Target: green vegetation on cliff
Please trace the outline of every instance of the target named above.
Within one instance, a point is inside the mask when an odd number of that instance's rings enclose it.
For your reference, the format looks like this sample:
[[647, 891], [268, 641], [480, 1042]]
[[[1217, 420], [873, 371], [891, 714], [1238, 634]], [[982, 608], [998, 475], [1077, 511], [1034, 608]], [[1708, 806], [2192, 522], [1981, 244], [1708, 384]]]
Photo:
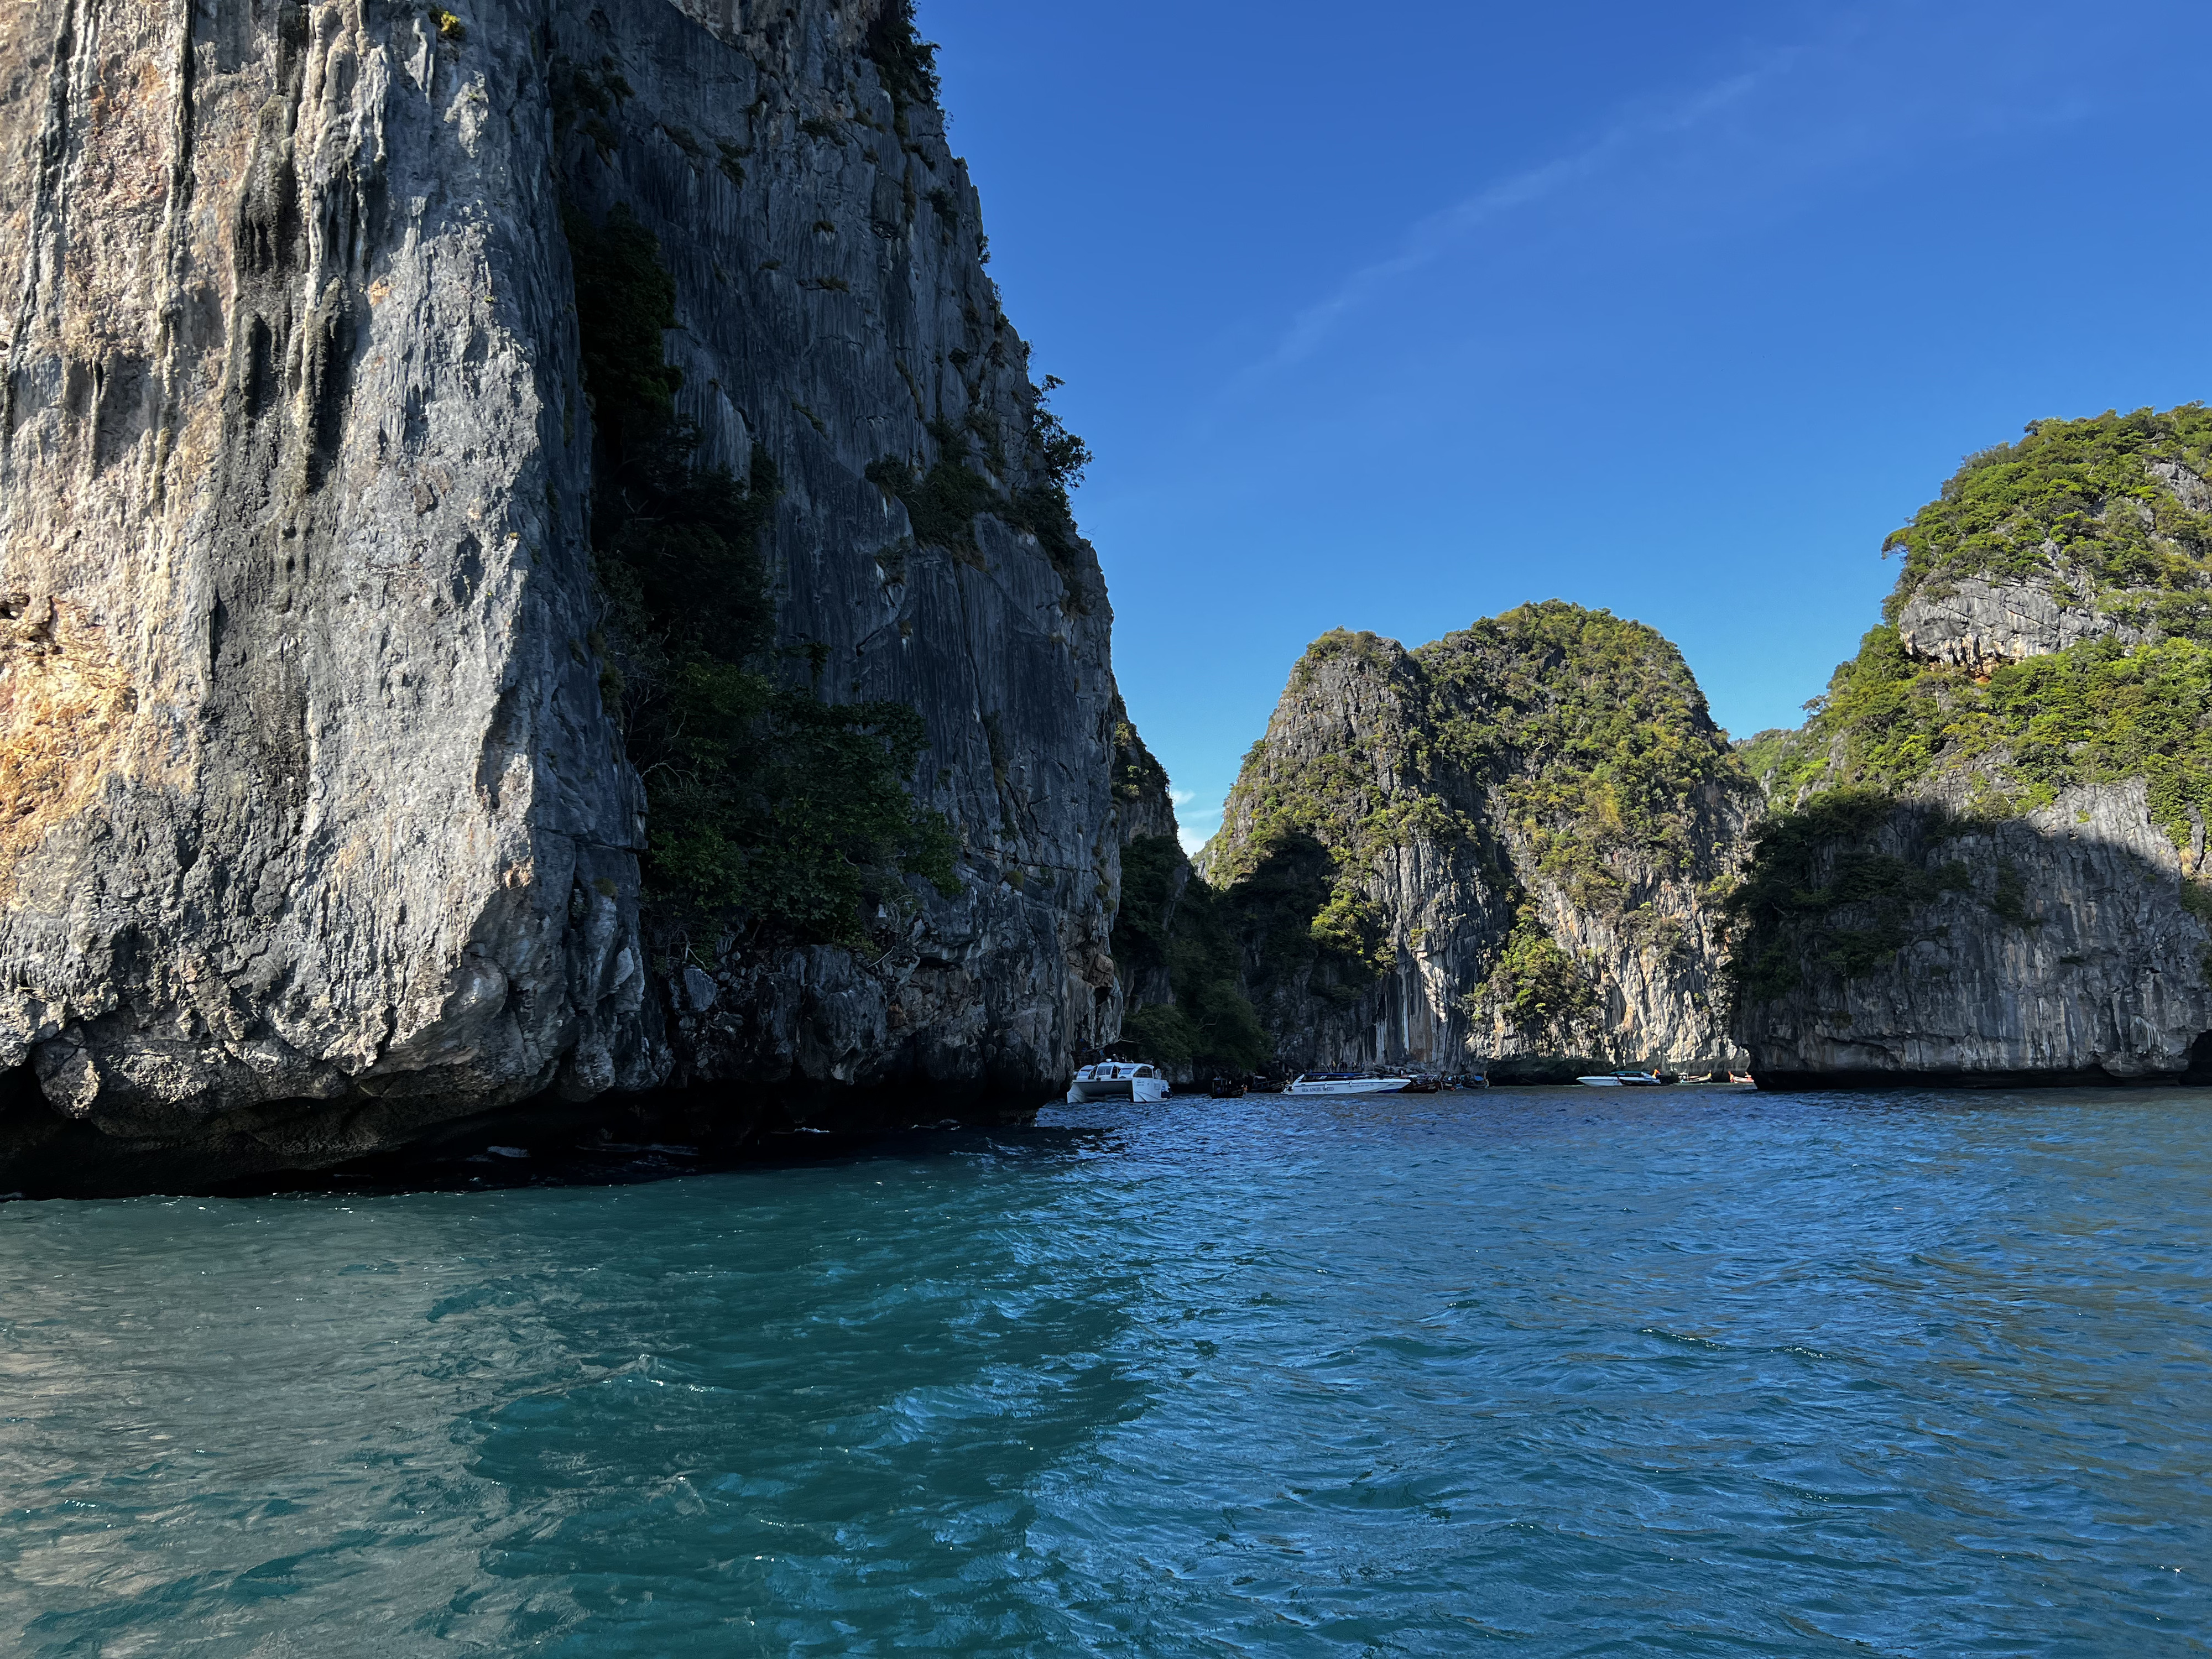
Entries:
[[914, 0], [889, 0], [879, 9], [868, 28], [863, 49], [876, 66], [879, 78], [901, 117], [908, 105], [934, 105], [940, 91], [935, 58], [938, 45], [921, 39], [916, 25]]
[[1494, 779], [1502, 792], [1508, 826], [1534, 848], [1538, 873], [1562, 886], [1579, 908], [1618, 914], [1628, 896], [1625, 855], [1662, 876], [1679, 877], [1710, 847], [1699, 846], [1698, 799], [1702, 791], [1748, 791], [1749, 779], [1710, 717], [1703, 695], [1675, 646], [1646, 625], [1559, 601], [1521, 606], [1420, 648], [1414, 654], [1435, 690], [1437, 750], [1467, 774]]
[[1905, 568], [1885, 612], [1893, 622], [1904, 603], [1924, 587], [1975, 574], [1997, 579], [2056, 575], [2069, 601], [2088, 602], [2098, 590], [2165, 588], [2177, 593], [2201, 587], [2212, 552], [2212, 516], [2188, 508], [2153, 467], [2183, 468], [2200, 480], [2212, 473], [2212, 410], [2192, 403], [2162, 413], [2145, 410], [2075, 420], [2045, 419], [2030, 423], [2021, 439], [1970, 456], [1933, 501], [1886, 540], [1885, 551], [1903, 551]]
[[919, 714], [896, 702], [828, 704], [769, 673], [773, 617], [759, 546], [779, 491], [775, 469], [758, 450], [746, 482], [697, 462], [698, 434], [673, 409], [681, 376], [663, 361], [662, 331], [675, 325], [674, 287], [653, 237], [625, 208], [596, 225], [575, 211], [565, 218], [576, 282], [582, 364], [594, 419], [597, 452], [591, 532], [610, 629], [601, 684], [647, 793], [647, 890], [690, 909], [739, 914], [752, 937], [765, 941], [860, 943], [878, 905], [911, 906], [905, 875], [924, 875], [947, 895], [956, 891], [951, 832], [941, 816], [918, 807], [907, 788], [926, 739]]
[[1660, 884], [1714, 878], [1754, 784], [1718, 730], [1680, 653], [1651, 628], [1603, 612], [1554, 600], [1516, 608], [1413, 651], [1371, 634], [1337, 630], [1316, 639], [1295, 667], [1267, 738], [1249, 752], [1204, 866], [1244, 934], [1254, 993], [1271, 1018], [1295, 1017], [1295, 998], [1350, 1006], [1419, 939], [1384, 910], [1405, 870], [1400, 851], [1422, 846], [1450, 860], [1467, 907], [1516, 920], [1462, 1001], [1474, 1018], [1497, 1012], [1525, 1036], [1580, 1052], [1604, 997], [1592, 967], [1551, 938], [1530, 896], [1540, 887], [1653, 945], [1663, 962], [1683, 923], [1650, 907]]
[[1138, 836], [1122, 849], [1122, 896], [1112, 936], [1112, 951], [1126, 982], [1147, 969], [1164, 969], [1175, 999], [1172, 1004], [1154, 1003], [1132, 1009], [1123, 1022], [1123, 1037], [1159, 1064], [1241, 1074], [1260, 1070], [1272, 1060], [1272, 1046], [1251, 1005], [1238, 988], [1239, 955], [1235, 934], [1218, 894], [1189, 871], [1180, 848], [1171, 836]]
[[[1903, 794], [1942, 774], [1967, 777], [1970, 811], [1994, 818], [2045, 806], [2068, 786], [2147, 779], [2156, 820], [2182, 845], [2212, 805], [2212, 610], [2206, 595], [2212, 519], [2184, 507], [2172, 484], [2212, 470], [2212, 410], [2192, 404], [2172, 410], [2033, 423], [2023, 439], [1971, 457], [1940, 495], [1886, 544], [1905, 553], [1905, 568], [1886, 608], [1891, 621], [1868, 632], [1855, 659], [1839, 665], [1801, 733], [1762, 733], [1746, 758], [1785, 805], [1822, 789], [1858, 788]], [[2053, 653], [1998, 665], [1984, 674], [1911, 656], [1894, 624], [1908, 599], [1968, 575], [2047, 579], [2062, 603], [2097, 605], [2151, 640], [2131, 647], [2110, 632]]]
[[1417, 669], [1401, 645], [1374, 635], [1337, 629], [1316, 638], [1293, 667], [1285, 696], [1286, 704], [1314, 687], [1325, 665], [1344, 658], [1359, 665], [1364, 682], [1358, 720], [1337, 740], [1297, 754], [1272, 748], [1265, 738], [1249, 751], [1225, 808], [1224, 832], [1206, 850], [1207, 877], [1225, 890], [1249, 878], [1278, 851], [1304, 837], [1324, 848], [1340, 867], [1364, 872], [1377, 850], [1423, 832], [1456, 836], [1467, 827], [1423, 811], [1428, 798], [1393, 789], [1391, 780], [1409, 763], [1419, 764], [1425, 690]]
[[1113, 704], [1115, 753], [1113, 787], [1117, 801], [1130, 808], [1148, 798], [1164, 801], [1169, 798], [1170, 782], [1168, 774], [1143, 741], [1127, 715], [1127, 711], [1117, 693]]
[[1138, 733], [1117, 694], [1110, 708], [1115, 748], [1112, 787], [1127, 841], [1122, 848], [1121, 896], [1111, 940], [1112, 953], [1129, 1003], [1122, 1037], [1159, 1064], [1204, 1072], [1243, 1073], [1258, 1070], [1270, 1061], [1273, 1048], [1241, 986], [1241, 963], [1234, 919], [1213, 889], [1193, 872], [1175, 835], [1168, 775]]
[[[2185, 849], [2212, 814], [2212, 650], [2191, 640], [2170, 640], [2128, 650], [2109, 635], [1996, 668], [1984, 683], [1958, 669], [1906, 657], [1892, 627], [1873, 629], [1857, 658], [1840, 667], [1803, 733], [1762, 754], [1778, 811], [1757, 833], [1745, 879], [1730, 901], [1740, 930], [1734, 960], [1738, 981], [1753, 996], [1773, 996], [1797, 982], [1802, 963], [1820, 962], [1849, 979], [1885, 969], [1911, 935], [1906, 921], [1914, 909], [1945, 891], [1975, 891], [1960, 870], [1911, 864], [1878, 849], [1875, 840], [1913, 790], [1948, 776], [1963, 782], [1963, 817], [1932, 807], [1927, 836], [2047, 806], [2068, 786], [2145, 781], [2150, 817]], [[2002, 891], [1984, 897], [2002, 915]]]
[[[2212, 411], [2192, 404], [2172, 410], [2032, 423], [2022, 440], [1972, 456], [1932, 501], [1885, 544], [1906, 558], [1886, 616], [1835, 673], [1801, 732], [1759, 733], [1741, 752], [1778, 809], [1757, 836], [1745, 881], [1735, 895], [1736, 978], [1753, 998], [1780, 994], [1814, 963], [1851, 979], [1884, 969], [1911, 936], [1913, 914], [1946, 892], [1976, 893], [2001, 921], [2020, 908], [2000, 878], [1985, 890], [1936, 849], [1955, 830], [2049, 806], [2069, 787], [2144, 781], [2151, 815], [2178, 847], [2190, 848], [2212, 815], [2212, 518], [2185, 506], [2212, 465]], [[1911, 655], [1896, 624], [1914, 596], [1937, 597], [1967, 576], [2038, 582], [2061, 605], [2092, 607], [2148, 639], [2131, 647], [2113, 631], [1977, 672]], [[1925, 799], [1940, 783], [1948, 806]]]
[[1855, 787], [1899, 795], [1944, 773], [1969, 778], [1969, 810], [1984, 817], [2007, 817], [2048, 805], [2068, 786], [2147, 779], [2154, 819], [2182, 846], [2212, 808], [2212, 647], [2188, 639], [2169, 639], [2129, 649], [2107, 635], [2053, 653], [2002, 665], [1980, 680], [1962, 668], [1920, 661], [1908, 655], [1893, 626], [1871, 629], [1856, 659], [1839, 666], [1802, 733], [1765, 753], [1777, 801], [1790, 803], [1809, 790]]
[[1359, 684], [1340, 695], [1356, 714], [1347, 740], [1255, 744], [1229, 799], [1224, 835], [1209, 851], [1208, 874], [1231, 890], [1293, 837], [1307, 836], [1326, 849], [1337, 866], [1336, 895], [1355, 890], [1386, 849], [1415, 842], [1481, 841], [1492, 791], [1504, 808], [1504, 828], [1533, 849], [1536, 872], [1563, 887], [1578, 906], [1619, 914], [1638, 878], [1678, 876], [1712, 848], [1701, 844], [1700, 792], [1747, 792], [1750, 780], [1708, 715], [1703, 697], [1675, 647], [1647, 626], [1557, 600], [1519, 607], [1407, 653], [1394, 642], [1340, 630], [1317, 639], [1294, 669], [1280, 719], [1299, 720], [1302, 700], [1334, 664], [1352, 663]]
[[[1950, 861], [1936, 867], [1881, 849], [1877, 838], [1896, 826], [1898, 801], [1885, 791], [1848, 787], [1816, 795], [1801, 808], [1766, 821], [1754, 833], [1747, 872], [1726, 901], [1738, 935], [1730, 966], [1741, 990], [1755, 1001], [1782, 994], [1799, 983], [1808, 965], [1819, 965], [1850, 980], [1886, 967], [1911, 938], [1914, 913], [1946, 892], [1972, 892], [1971, 874], [1962, 864]], [[1936, 812], [1923, 814], [1939, 843], [1948, 823]]]
[[880, 458], [866, 467], [866, 477], [906, 507], [916, 544], [941, 548], [979, 569], [986, 565], [975, 532], [976, 519], [988, 514], [1017, 531], [1035, 536], [1066, 585], [1065, 609], [1078, 615], [1087, 609], [1080, 579], [1086, 566], [1069, 498], [1092, 457], [1081, 439], [1068, 431], [1049, 406], [1049, 392], [1062, 383], [1049, 375], [1029, 402], [1027, 427], [1016, 455], [1010, 455], [1005, 434], [973, 418], [964, 424], [939, 418], [929, 422], [939, 455], [926, 469], [897, 455]]
[[1595, 988], [1573, 957], [1553, 939], [1532, 911], [1523, 908], [1490, 977], [1468, 999], [1474, 1006], [1492, 1001], [1501, 1006], [1516, 1030], [1531, 1036], [1548, 1039], [1558, 1048], [1573, 1047], [1581, 1026], [1595, 1011], [1597, 997]]

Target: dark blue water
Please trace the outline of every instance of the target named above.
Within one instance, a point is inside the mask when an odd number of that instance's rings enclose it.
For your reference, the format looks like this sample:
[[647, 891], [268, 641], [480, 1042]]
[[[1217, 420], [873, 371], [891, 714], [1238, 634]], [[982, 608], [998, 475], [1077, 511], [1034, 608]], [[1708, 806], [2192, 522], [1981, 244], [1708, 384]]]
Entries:
[[1470, 1653], [2184, 1655], [2212, 1646], [2212, 1096], [2191, 1092], [1869, 1098], [1536, 1091], [1338, 1103], [1260, 1098], [1050, 1114], [1034, 1132], [920, 1137], [856, 1160], [605, 1188], [0, 1206], [0, 1650], [32, 1655], [1466, 1654]]

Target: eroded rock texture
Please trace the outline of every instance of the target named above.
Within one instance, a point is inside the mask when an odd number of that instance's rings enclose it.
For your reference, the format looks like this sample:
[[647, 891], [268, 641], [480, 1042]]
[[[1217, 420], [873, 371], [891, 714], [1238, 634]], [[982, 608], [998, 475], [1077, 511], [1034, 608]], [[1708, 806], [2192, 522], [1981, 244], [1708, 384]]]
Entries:
[[1984, 673], [2000, 665], [2062, 651], [2088, 640], [2108, 635], [2128, 646], [2141, 642], [2144, 630], [2118, 621], [2081, 599], [2054, 574], [1995, 581], [1977, 575], [1934, 586], [1913, 595], [1900, 607], [1897, 625], [1903, 644], [1917, 658]]
[[[1153, 938], [1165, 939], [1172, 932], [1177, 910], [1189, 886], [1193, 872], [1182, 846], [1168, 775], [1142, 740], [1117, 697], [1113, 712], [1115, 747], [1113, 783], [1123, 878], [1111, 951], [1115, 965], [1117, 1007], [1113, 1029], [1122, 1030], [1121, 1014], [1141, 1007], [1173, 1006], [1177, 1000], [1164, 951], [1148, 949], [1136, 929], [1147, 928]], [[1150, 890], [1133, 891], [1128, 879], [1133, 862], [1141, 872], [1147, 860], [1158, 866], [1155, 880], [1139, 884]]]
[[[945, 422], [1027, 429], [1027, 359], [980, 266], [975, 198], [927, 100], [896, 107], [866, 49], [869, 8], [692, 4], [487, 0], [445, 10], [364, 0], [28, 1], [0, 16], [0, 1066], [18, 1066], [0, 1150], [21, 1179], [65, 1185], [76, 1163], [108, 1161], [121, 1183], [187, 1182], [334, 1161], [550, 1088], [573, 1099], [673, 1081], [727, 1083], [730, 1111], [832, 1109], [858, 1085], [922, 1085], [974, 1105], [1035, 1103], [1115, 1009], [1106, 942], [1119, 871], [1109, 772], [1109, 612], [1096, 563], [978, 516], [960, 551], [916, 544], [906, 507], [863, 473], [882, 457], [933, 462]], [[824, 947], [769, 953], [689, 933], [682, 961], [638, 908], [642, 795], [600, 696], [587, 518], [592, 449], [561, 211], [564, 197], [593, 214], [624, 202], [659, 234], [679, 292], [670, 352], [709, 455], [738, 470], [764, 445], [785, 484], [772, 534], [781, 638], [825, 698], [890, 696], [922, 709], [932, 746], [916, 784], [959, 833], [963, 897], [923, 896], [897, 947], [872, 959]]]
[[3, 678], [9, 815], [0, 1063], [31, 1062], [51, 1107], [125, 1144], [193, 1144], [209, 1170], [331, 1158], [548, 1086], [580, 1058], [600, 1085], [651, 1073], [635, 918], [636, 795], [586, 665], [568, 647], [590, 630], [589, 570], [581, 555], [582, 435], [563, 427], [574, 399], [565, 273], [532, 8], [488, 6], [463, 52], [421, 11], [366, 5], [52, 3], [12, 7], [0, 27], [0, 291], [9, 309], [0, 441], [0, 578], [9, 621]]
[[931, 102], [893, 95], [868, 51], [872, 9], [690, 4], [711, 33], [669, 5], [558, 9], [552, 33], [557, 70], [573, 88], [563, 155], [574, 199], [588, 213], [626, 204], [658, 238], [677, 283], [678, 410], [700, 422], [710, 453], [741, 477], [764, 445], [783, 484], [770, 542], [782, 640], [825, 698], [904, 702], [923, 711], [931, 737], [917, 793], [957, 827], [964, 895], [949, 902], [927, 894], [914, 924], [878, 951], [757, 946], [737, 934], [659, 933], [678, 1085], [774, 1084], [787, 1110], [874, 1092], [883, 1110], [1024, 1109], [1063, 1085], [1076, 1049], [1110, 1036], [1118, 1009], [1109, 947], [1120, 845], [1109, 773], [1117, 703], [1109, 665], [1109, 608], [1094, 553], [1080, 543], [1055, 557], [1034, 535], [985, 513], [948, 545], [918, 532], [908, 504], [867, 471], [893, 462], [918, 480], [974, 441], [1006, 460], [1005, 481], [1021, 488], [1035, 406], [1027, 356], [983, 269], [977, 197]]

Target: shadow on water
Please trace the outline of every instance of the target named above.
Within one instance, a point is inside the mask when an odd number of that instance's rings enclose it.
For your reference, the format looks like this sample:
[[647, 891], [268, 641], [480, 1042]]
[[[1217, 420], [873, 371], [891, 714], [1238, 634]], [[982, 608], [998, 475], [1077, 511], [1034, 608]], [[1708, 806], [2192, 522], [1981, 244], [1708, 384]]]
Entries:
[[409, 1146], [323, 1170], [276, 1173], [209, 1188], [207, 1195], [222, 1197], [362, 1195], [631, 1185], [720, 1173], [834, 1167], [875, 1159], [1085, 1158], [1125, 1151], [1134, 1134], [1264, 1136], [1319, 1130], [1332, 1136], [1393, 1139], [1409, 1133], [1522, 1139], [1580, 1126], [1608, 1126], [1617, 1133], [1645, 1133], [1662, 1125], [1692, 1126], [1719, 1116], [1752, 1124], [1838, 1113], [1873, 1120], [2013, 1113], [2057, 1103], [2091, 1109], [2198, 1098], [2212, 1108], [2212, 1088], [2120, 1091], [2095, 1086], [2026, 1091], [1920, 1089], [1865, 1092], [1755, 1091], [1745, 1085], [1686, 1084], [1657, 1089], [1596, 1090], [1572, 1085], [1505, 1085], [1485, 1091], [1344, 1098], [1252, 1094], [1233, 1101], [1185, 1093], [1151, 1105], [1108, 1102], [1085, 1107], [1045, 1106], [1030, 1122], [976, 1126], [953, 1120], [855, 1132], [800, 1127], [763, 1132], [738, 1144], [718, 1144], [710, 1137], [623, 1134], [600, 1123], [539, 1123], [512, 1119], [435, 1143]]
[[609, 1133], [574, 1139], [513, 1134], [424, 1147], [401, 1148], [324, 1170], [283, 1173], [216, 1187], [209, 1195], [226, 1198], [349, 1195], [366, 1197], [547, 1188], [626, 1186], [721, 1173], [831, 1167], [879, 1158], [904, 1160], [975, 1155], [1069, 1157], [1109, 1150], [1116, 1134], [1107, 1126], [1049, 1125], [973, 1127], [946, 1119], [936, 1124], [866, 1133], [795, 1129], [762, 1134], [736, 1148], [678, 1140], [629, 1140]]
[[631, 1185], [717, 1173], [839, 1165], [872, 1159], [985, 1155], [1046, 1158], [1102, 1155], [1122, 1146], [1132, 1126], [1182, 1121], [1197, 1130], [1314, 1113], [1331, 1124], [1364, 1118], [1380, 1125], [1427, 1119], [1437, 1123], [1498, 1123], [1502, 1113], [1540, 1121], [1553, 1113], [1611, 1115], [1662, 1097], [1676, 1103], [1753, 1100], [1748, 1088], [1682, 1086], [1661, 1091], [1596, 1091], [1569, 1086], [1527, 1085], [1432, 1096], [1362, 1097], [1343, 1102], [1257, 1093], [1233, 1102], [1188, 1092], [1146, 1107], [1112, 1102], [1078, 1109], [1048, 1104], [1028, 1122], [979, 1126], [954, 1120], [859, 1130], [793, 1127], [768, 1130], [736, 1142], [683, 1133], [696, 1125], [678, 1117], [641, 1124], [579, 1113], [565, 1119], [514, 1113], [324, 1170], [273, 1172], [206, 1187], [204, 1195], [230, 1198], [488, 1191], [542, 1188]]

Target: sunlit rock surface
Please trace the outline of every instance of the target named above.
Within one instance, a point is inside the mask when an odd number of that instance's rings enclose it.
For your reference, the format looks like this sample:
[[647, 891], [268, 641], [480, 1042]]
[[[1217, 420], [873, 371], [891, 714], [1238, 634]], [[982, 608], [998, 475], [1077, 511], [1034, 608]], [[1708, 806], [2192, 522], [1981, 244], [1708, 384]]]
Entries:
[[[28, 0], [0, 17], [0, 787], [1, 1067], [10, 1066], [0, 1171], [113, 1161], [134, 1180], [186, 1182], [338, 1160], [545, 1091], [572, 1100], [667, 1084], [721, 1083], [727, 1114], [820, 1113], [892, 1086], [987, 1111], [1035, 1104], [1116, 1012], [1107, 943], [1117, 880], [1106, 597], [1091, 556], [1059, 570], [1032, 538], [979, 518], [972, 559], [915, 544], [904, 508], [862, 475], [872, 460], [934, 455], [929, 422], [1026, 419], [1027, 357], [982, 270], [976, 198], [927, 103], [896, 110], [864, 48], [870, 10], [814, 0], [770, 9], [610, 0], [591, 8], [495, 0], [447, 11], [350, 1], [159, 6]], [[926, 714], [931, 746], [915, 784], [960, 836], [961, 897], [923, 894], [893, 950], [764, 951], [690, 932], [682, 961], [639, 902], [643, 796], [601, 697], [587, 523], [591, 436], [561, 212], [564, 198], [593, 212], [625, 202], [659, 234], [679, 292], [669, 353], [710, 457], [738, 469], [763, 445], [786, 486], [771, 535], [782, 642], [824, 698], [896, 697]]]

